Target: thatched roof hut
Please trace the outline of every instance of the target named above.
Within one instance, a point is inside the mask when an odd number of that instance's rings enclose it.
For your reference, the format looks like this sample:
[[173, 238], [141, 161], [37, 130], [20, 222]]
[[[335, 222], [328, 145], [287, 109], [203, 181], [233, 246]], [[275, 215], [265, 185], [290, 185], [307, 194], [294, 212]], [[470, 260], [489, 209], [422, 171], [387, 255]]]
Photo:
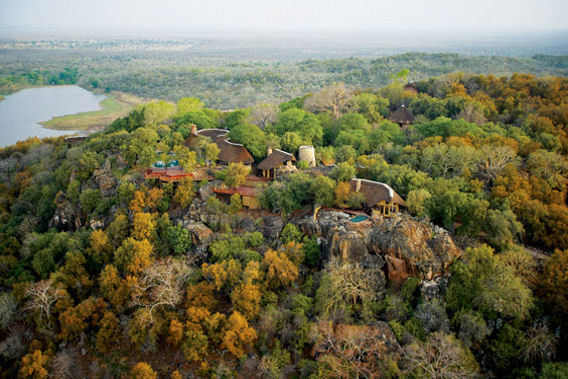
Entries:
[[241, 144], [230, 142], [227, 138], [228, 130], [224, 129], [204, 129], [197, 131], [195, 127], [192, 124], [192, 133], [184, 142], [185, 146], [191, 147], [199, 137], [206, 137], [211, 138], [212, 141], [215, 142], [220, 151], [218, 157], [218, 161], [225, 163], [240, 163], [251, 164], [255, 161], [246, 148]]
[[234, 143], [229, 141], [224, 137], [218, 137], [215, 141], [220, 151], [218, 156], [218, 160], [225, 163], [240, 163], [251, 164], [255, 161], [248, 151], [242, 144]]
[[289, 162], [296, 161], [295, 157], [291, 154], [286, 152], [279, 149], [269, 149], [269, 153], [265, 159], [258, 164], [257, 168], [261, 170], [268, 170], [277, 168], [282, 165], [286, 164]]
[[417, 94], [419, 91], [416, 82], [413, 81], [408, 83], [404, 86], [404, 89], [405, 91]]
[[401, 126], [409, 125], [414, 123], [414, 117], [413, 112], [404, 105], [400, 106], [396, 111], [391, 114], [390, 119], [392, 121], [397, 123]]
[[381, 203], [394, 204], [401, 206], [406, 207], [405, 201], [388, 185], [383, 183], [364, 179], [352, 178], [350, 185], [350, 190], [353, 192], [361, 192], [365, 198], [365, 201], [368, 207], [372, 208]]

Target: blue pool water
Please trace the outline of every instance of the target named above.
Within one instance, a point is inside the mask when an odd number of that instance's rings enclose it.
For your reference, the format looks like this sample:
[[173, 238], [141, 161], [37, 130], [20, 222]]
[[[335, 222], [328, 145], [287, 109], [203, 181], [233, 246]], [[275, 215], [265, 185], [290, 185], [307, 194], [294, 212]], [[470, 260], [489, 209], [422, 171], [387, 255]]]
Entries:
[[350, 221], [355, 223], [364, 221], [369, 219], [369, 217], [367, 216], [362, 215], [358, 215], [350, 219]]

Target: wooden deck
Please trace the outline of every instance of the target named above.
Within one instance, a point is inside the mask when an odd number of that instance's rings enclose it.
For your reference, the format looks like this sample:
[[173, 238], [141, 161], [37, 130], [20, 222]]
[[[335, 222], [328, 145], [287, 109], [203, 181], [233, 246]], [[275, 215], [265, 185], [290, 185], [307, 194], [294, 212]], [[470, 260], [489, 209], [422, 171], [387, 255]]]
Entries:
[[178, 182], [185, 178], [193, 179], [194, 175], [191, 173], [186, 172], [179, 168], [147, 168], [144, 175], [145, 179], [157, 179], [163, 182]]
[[251, 197], [255, 197], [256, 195], [256, 189], [255, 187], [247, 186], [240, 186], [235, 188], [233, 187], [217, 187], [213, 188], [213, 192], [217, 193], [218, 194], [233, 195], [233, 194], [237, 193], [242, 196]]

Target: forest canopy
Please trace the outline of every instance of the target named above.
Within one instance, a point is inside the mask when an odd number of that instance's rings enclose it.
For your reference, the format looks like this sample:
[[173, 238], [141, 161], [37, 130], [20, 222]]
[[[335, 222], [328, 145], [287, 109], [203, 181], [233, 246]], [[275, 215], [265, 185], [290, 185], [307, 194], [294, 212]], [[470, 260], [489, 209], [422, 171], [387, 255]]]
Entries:
[[[275, 106], [263, 103], [225, 112], [210, 108], [196, 97], [146, 103], [75, 146], [61, 138], [29, 139], [0, 150], [0, 363], [7, 376], [37, 377], [105, 374], [138, 377], [228, 376], [305, 377], [564, 377], [568, 371], [568, 279], [568, 158], [568, 78], [518, 74], [503, 76], [456, 73], [415, 81], [412, 90], [405, 89], [407, 71], [380, 88], [365, 76], [363, 90], [338, 82]], [[349, 190], [352, 177], [387, 183], [405, 199], [406, 211], [393, 220], [408, 220], [438, 236], [448, 230], [462, 257], [443, 269], [443, 276], [428, 281], [416, 273], [396, 283], [388, 274], [380, 251], [360, 259], [329, 253], [324, 231], [314, 232], [311, 224], [297, 224], [297, 214], [311, 215], [318, 208], [361, 212], [366, 198]], [[250, 167], [237, 163], [216, 167], [219, 150], [210, 139], [186, 145], [193, 123], [198, 129], [227, 127], [230, 138], [244, 145], [258, 164], [270, 148], [282, 148], [296, 154], [300, 145], [314, 145], [318, 167], [297, 164], [298, 170], [266, 184], [258, 198], [262, 210], [248, 210], [238, 192], [222, 199], [211, 194], [214, 184], [230, 190], [240, 187], [251, 173]], [[168, 159], [168, 152], [174, 153], [186, 170], [212, 170], [211, 180], [158, 183], [144, 180], [143, 171], [155, 161]], [[401, 126], [390, 117], [402, 107], [413, 114], [413, 122]], [[303, 66], [321, 69], [320, 62], [302, 62]]]

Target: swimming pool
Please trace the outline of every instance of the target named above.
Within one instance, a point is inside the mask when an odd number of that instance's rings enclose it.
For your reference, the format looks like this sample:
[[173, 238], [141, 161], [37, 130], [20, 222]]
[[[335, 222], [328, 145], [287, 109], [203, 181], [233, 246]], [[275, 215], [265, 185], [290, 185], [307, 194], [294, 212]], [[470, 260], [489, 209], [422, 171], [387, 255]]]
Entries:
[[363, 215], [359, 215], [350, 219], [350, 221], [356, 223], [368, 220], [370, 218], [367, 216]]

